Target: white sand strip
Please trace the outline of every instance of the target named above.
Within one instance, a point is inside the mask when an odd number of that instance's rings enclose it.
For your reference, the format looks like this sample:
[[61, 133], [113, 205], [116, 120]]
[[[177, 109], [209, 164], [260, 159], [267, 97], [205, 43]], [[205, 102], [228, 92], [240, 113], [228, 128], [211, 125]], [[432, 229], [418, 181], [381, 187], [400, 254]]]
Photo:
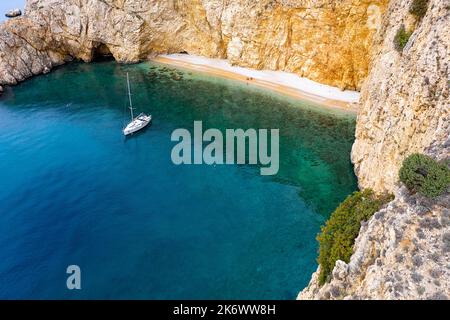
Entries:
[[299, 77], [298, 75], [291, 73], [279, 71], [255, 70], [241, 67], [233, 66], [226, 60], [218, 59], [214, 59], [185, 54], [160, 55], [164, 60], [172, 60], [198, 66], [202, 66], [216, 69], [241, 75], [242, 76], [297, 90], [304, 94], [317, 96], [329, 100], [339, 101], [349, 103], [354, 103], [359, 101], [360, 94], [359, 92], [347, 90], [343, 91], [338, 88], [318, 83], [306, 78]]

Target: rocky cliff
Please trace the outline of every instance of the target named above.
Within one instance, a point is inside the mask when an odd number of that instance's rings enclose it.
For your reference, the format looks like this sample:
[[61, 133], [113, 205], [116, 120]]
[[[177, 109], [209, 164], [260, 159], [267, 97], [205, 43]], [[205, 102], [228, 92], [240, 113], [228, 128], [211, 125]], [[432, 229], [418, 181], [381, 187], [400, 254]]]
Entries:
[[[415, 152], [423, 152], [428, 153], [438, 159], [449, 157], [449, 142], [450, 125], [449, 113], [450, 49], [450, 0], [434, 0], [430, 1], [427, 13], [421, 21], [415, 21], [408, 12], [411, 0], [393, 0], [390, 4], [378, 37], [374, 42], [375, 51], [370, 74], [361, 92], [361, 102], [356, 131], [356, 139], [352, 153], [352, 158], [358, 178], [361, 187], [369, 187], [379, 192], [394, 190], [398, 178], [397, 173], [403, 159], [408, 155]], [[401, 24], [409, 25], [414, 32], [403, 51], [399, 53], [394, 47], [394, 37]]]
[[7, 22], [0, 27], [0, 84], [13, 84], [33, 75], [49, 70], [54, 66], [74, 58], [90, 61], [99, 53], [111, 53], [116, 60], [123, 62], [136, 62], [157, 54], [185, 52], [210, 57], [228, 58], [233, 64], [259, 69], [283, 70], [293, 72], [319, 82], [343, 88], [359, 89], [367, 75], [373, 36], [381, 26], [381, 17], [385, 10], [388, 0], [259, 0], [169, 0], [28, 0], [25, 15]]
[[330, 281], [322, 286], [318, 284], [319, 270], [314, 273], [309, 285], [299, 294], [298, 299], [443, 299], [450, 299], [450, 199], [448, 195], [432, 201], [417, 195], [412, 195], [404, 188], [400, 188], [395, 191], [395, 199], [385, 208], [376, 213], [368, 222], [362, 225], [359, 235], [355, 242], [353, 254], [348, 264], [338, 260], [333, 271]]
[[[373, 60], [368, 78], [363, 88], [352, 155], [359, 183], [362, 188], [372, 188], [378, 192], [386, 191], [395, 193], [396, 199], [363, 226], [354, 246], [354, 253], [348, 264], [340, 260], [336, 264], [330, 282], [321, 287], [318, 283], [318, 271], [314, 274], [308, 287], [299, 294], [299, 299], [450, 299], [450, 198], [448, 194], [436, 200], [431, 201], [417, 195], [412, 195], [398, 185], [398, 170], [404, 158], [413, 152], [423, 152], [437, 159], [447, 159], [450, 154], [449, 84], [450, 74], [450, 1], [431, 0], [426, 14], [420, 22], [408, 13], [411, 0], [392, 0], [384, 17], [380, 32], [374, 42]], [[394, 48], [394, 37], [402, 23], [414, 31], [405, 48], [400, 52]]]

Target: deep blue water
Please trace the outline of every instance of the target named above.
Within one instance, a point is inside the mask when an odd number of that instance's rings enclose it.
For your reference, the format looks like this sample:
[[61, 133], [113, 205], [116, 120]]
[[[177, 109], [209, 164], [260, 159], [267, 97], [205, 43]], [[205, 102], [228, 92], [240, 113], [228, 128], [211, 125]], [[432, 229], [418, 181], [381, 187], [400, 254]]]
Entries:
[[[316, 267], [317, 245], [315, 237], [328, 215], [356, 186], [349, 156], [354, 134], [354, 116], [325, 110], [310, 104], [293, 100], [227, 80], [151, 64], [119, 65], [112, 62], [92, 64], [71, 64], [8, 89], [0, 101], [0, 298], [13, 298], [200, 299], [293, 299], [307, 283]], [[178, 127], [192, 129], [194, 120], [203, 120], [204, 128], [280, 128], [280, 170], [277, 176], [260, 176], [258, 167], [243, 165], [209, 166], [174, 166], [169, 156], [175, 143], [170, 141], [171, 132]], [[136, 107], [153, 115], [155, 121], [145, 132], [126, 140], [121, 133], [124, 117], [126, 71], [130, 73]], [[66, 290], [66, 267], [72, 264], [80, 265], [82, 275], [82, 289], [77, 291]], [[183, 77], [180, 81], [173, 80], [175, 71]]]

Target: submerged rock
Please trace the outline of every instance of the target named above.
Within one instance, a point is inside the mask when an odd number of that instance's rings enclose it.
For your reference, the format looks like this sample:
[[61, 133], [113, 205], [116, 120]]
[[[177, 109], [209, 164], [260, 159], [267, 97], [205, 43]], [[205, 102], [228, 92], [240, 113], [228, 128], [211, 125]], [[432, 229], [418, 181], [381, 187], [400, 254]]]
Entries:
[[17, 17], [22, 15], [22, 11], [20, 9], [16, 8], [16, 9], [11, 10], [6, 13], [5, 16], [9, 18], [12, 18]]

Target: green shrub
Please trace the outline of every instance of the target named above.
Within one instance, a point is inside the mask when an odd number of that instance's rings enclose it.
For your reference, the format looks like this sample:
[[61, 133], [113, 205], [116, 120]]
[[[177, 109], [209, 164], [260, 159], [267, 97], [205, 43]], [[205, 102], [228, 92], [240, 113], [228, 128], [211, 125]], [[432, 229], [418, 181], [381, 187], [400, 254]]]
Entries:
[[413, 154], [405, 159], [399, 172], [400, 181], [403, 182], [410, 191], [417, 192], [429, 198], [434, 198], [446, 192], [447, 192], [450, 182], [450, 170], [445, 163], [440, 163], [428, 156], [421, 154]]
[[402, 25], [397, 32], [397, 33], [394, 39], [394, 44], [397, 51], [402, 52], [412, 34], [412, 32], [410, 32], [406, 31], [404, 26]]
[[353, 251], [354, 241], [358, 235], [362, 221], [366, 221], [387, 202], [393, 198], [390, 196], [378, 196], [371, 190], [365, 190], [361, 192], [356, 192], [351, 195], [343, 202], [339, 206], [334, 212], [326, 223], [322, 228], [320, 233], [317, 238], [320, 245], [318, 262], [321, 266], [319, 278], [319, 282], [322, 286], [326, 282], [334, 267], [336, 261], [341, 260], [348, 263]]
[[425, 15], [427, 11], [428, 7], [429, 0], [413, 0], [410, 7], [409, 12], [414, 15], [420, 19], [422, 19]]

